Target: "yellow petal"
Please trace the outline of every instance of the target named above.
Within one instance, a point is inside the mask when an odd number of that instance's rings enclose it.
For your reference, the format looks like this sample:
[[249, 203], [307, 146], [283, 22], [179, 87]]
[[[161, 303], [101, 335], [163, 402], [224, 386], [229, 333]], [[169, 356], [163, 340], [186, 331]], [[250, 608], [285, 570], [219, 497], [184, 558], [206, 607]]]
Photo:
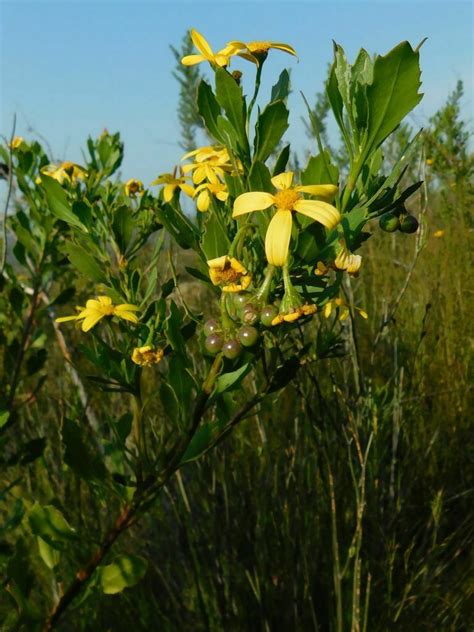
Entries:
[[229, 63], [229, 57], [228, 55], [216, 54], [214, 58], [214, 61], [218, 66], [223, 67], [227, 66]]
[[196, 30], [192, 28], [191, 33], [191, 38], [195, 46], [199, 51], [205, 58], [209, 59], [213, 57], [213, 52], [206, 39]]
[[199, 193], [197, 200], [197, 207], [200, 212], [205, 212], [209, 209], [210, 201], [210, 196], [207, 188]]
[[292, 215], [290, 211], [278, 210], [272, 218], [268, 227], [265, 240], [265, 250], [268, 262], [272, 265], [283, 266], [287, 259], [292, 227]]
[[140, 308], [138, 306], [131, 304], [120, 304], [115, 307], [115, 311], [139, 311]]
[[136, 315], [130, 311], [119, 311], [121, 312], [115, 314], [117, 317], [134, 323], [138, 323], [139, 321]]
[[326, 184], [324, 185], [310, 185], [296, 186], [295, 190], [299, 192], [308, 193], [308, 194], [323, 197], [328, 199], [332, 199], [338, 191], [338, 186], [330, 184]]
[[332, 310], [332, 301], [328, 301], [324, 306], [323, 313], [325, 318], [329, 318], [331, 314]]
[[207, 265], [212, 269], [218, 269], [222, 270], [225, 266], [229, 259], [228, 255], [224, 255], [207, 261]]
[[250, 192], [239, 195], [235, 200], [233, 210], [233, 216], [234, 218], [246, 213], [259, 210], [263, 210], [271, 206], [274, 202], [274, 196], [265, 192]]
[[104, 317], [104, 314], [97, 312], [95, 312], [85, 318], [82, 324], [82, 331], [86, 332], [88, 331], [96, 325], [100, 320], [100, 319]]
[[276, 188], [280, 190], [284, 190], [290, 188], [293, 181], [294, 173], [292, 172], [285, 172], [271, 178], [271, 182]]
[[272, 42], [271, 44], [271, 48], [280, 50], [286, 52], [295, 56], [297, 56], [295, 49], [291, 46], [287, 44], [282, 43], [278, 43]]
[[186, 66], [190, 66], [195, 65], [202, 62], [206, 60], [206, 58], [202, 55], [192, 54], [194, 55], [189, 55], [185, 56], [181, 59], [181, 63]]
[[193, 197], [194, 195], [194, 189], [191, 185], [184, 183], [179, 185], [180, 189], [187, 195], [190, 197]]
[[112, 305], [112, 300], [110, 297], [106, 296], [98, 296], [97, 299], [100, 305], [108, 306]]
[[293, 205], [294, 210], [319, 222], [329, 229], [331, 229], [339, 223], [341, 219], [341, 216], [338, 210], [333, 206], [323, 201], [303, 200], [299, 200]]
[[196, 168], [193, 174], [193, 181], [195, 184], [199, 184], [205, 180], [206, 178], [206, 167], [205, 165], [201, 165]]
[[76, 320], [80, 317], [77, 315], [73, 315], [75, 316], [70, 316], [57, 318], [56, 317], [55, 322], [59, 323], [64, 322], [75, 320]]
[[163, 192], [164, 202], [168, 203], [172, 200], [174, 192], [177, 186], [176, 184], [168, 184], [164, 187]]

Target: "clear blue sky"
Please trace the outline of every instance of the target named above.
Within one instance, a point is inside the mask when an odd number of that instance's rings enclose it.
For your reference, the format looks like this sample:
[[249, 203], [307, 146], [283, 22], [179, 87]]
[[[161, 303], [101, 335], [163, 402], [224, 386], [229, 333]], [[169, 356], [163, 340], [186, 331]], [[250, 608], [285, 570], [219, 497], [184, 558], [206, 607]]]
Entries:
[[[355, 1], [269, 1], [238, 2], [232, 1], [205, 2], [180, 0], [150, 2], [105, 0], [97, 2], [38, 0], [34, 2], [0, 0], [1, 36], [1, 134], [9, 136], [13, 113], [17, 112], [17, 132], [25, 137], [32, 136], [31, 128], [48, 140], [56, 159], [81, 160], [81, 150], [88, 134], [97, 135], [104, 128], [122, 133], [126, 146], [126, 158], [122, 169], [123, 177], [140, 177], [147, 183], [160, 172], [170, 170], [183, 153], [177, 144], [179, 129], [176, 114], [178, 87], [171, 74], [175, 62], [168, 45], [178, 45], [185, 31], [193, 26], [203, 33], [216, 50], [230, 40], [275, 40], [292, 44], [299, 52], [299, 63], [284, 53], [273, 51], [265, 69], [267, 77], [264, 93], [285, 66], [292, 69], [292, 126], [286, 135], [300, 152], [307, 144], [299, 117], [304, 112], [299, 89], [311, 99], [322, 87], [327, 65], [332, 56], [332, 38], [343, 45], [351, 60], [362, 46], [370, 52], [384, 53], [405, 38], [415, 46], [427, 35], [421, 56], [424, 99], [414, 115], [413, 124], [420, 126], [442, 103], [459, 78], [465, 82], [466, 93], [464, 111], [467, 117], [472, 113], [473, 15], [471, 3], [453, 0], [448, 2], [406, 0], [361, 2]], [[252, 74], [254, 67], [242, 60], [232, 64]]]

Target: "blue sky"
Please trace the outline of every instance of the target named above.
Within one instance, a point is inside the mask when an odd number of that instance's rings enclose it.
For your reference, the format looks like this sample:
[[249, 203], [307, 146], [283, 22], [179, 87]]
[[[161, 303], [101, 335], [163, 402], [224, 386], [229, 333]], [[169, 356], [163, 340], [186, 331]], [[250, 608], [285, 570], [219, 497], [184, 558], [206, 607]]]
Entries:
[[[292, 118], [287, 137], [300, 153], [309, 145], [299, 118], [305, 111], [298, 91], [303, 91], [310, 100], [322, 88], [327, 66], [332, 56], [332, 38], [342, 45], [352, 60], [360, 47], [383, 54], [405, 38], [415, 46], [425, 37], [429, 38], [422, 48], [421, 60], [424, 98], [411, 120], [418, 127], [442, 104], [458, 79], [465, 81], [464, 113], [471, 117], [473, 98], [473, 10], [470, 2], [446, 2], [406, 0], [361, 2], [355, 1], [268, 1], [238, 2], [227, 0], [208, 2], [178, 0], [149, 2], [105, 0], [97, 2], [38, 0], [34, 2], [0, 0], [1, 38], [1, 75], [0, 132], [8, 137], [14, 111], [17, 115], [17, 134], [27, 137], [38, 133], [49, 142], [55, 158], [81, 161], [81, 150], [88, 134], [98, 135], [105, 126], [111, 131], [120, 131], [126, 144], [126, 156], [122, 169], [123, 177], [140, 177], [147, 183], [160, 172], [170, 170], [184, 152], [178, 147], [179, 129], [176, 114], [178, 87], [171, 74], [175, 62], [168, 45], [178, 45], [185, 31], [193, 26], [203, 33], [216, 50], [230, 40], [276, 40], [292, 44], [299, 52], [299, 63], [284, 53], [273, 50], [265, 68], [264, 95], [284, 67], [291, 68], [293, 92], [291, 99]], [[250, 74], [255, 68], [243, 60], [232, 65]]]

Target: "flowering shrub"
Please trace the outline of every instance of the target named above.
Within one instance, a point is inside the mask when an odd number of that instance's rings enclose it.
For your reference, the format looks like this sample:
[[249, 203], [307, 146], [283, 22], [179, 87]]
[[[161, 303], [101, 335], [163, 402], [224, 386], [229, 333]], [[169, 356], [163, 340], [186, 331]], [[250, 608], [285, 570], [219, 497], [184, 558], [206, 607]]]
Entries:
[[[118, 514], [85, 558], [72, 559], [68, 544], [81, 538], [81, 525], [70, 525], [56, 503], [21, 502], [17, 514], [8, 515], [6, 533], [21, 524], [24, 538], [35, 538], [42, 563], [49, 569], [54, 587], [32, 605], [14, 570], [20, 563], [18, 548], [8, 556], [9, 586], [21, 621], [43, 622], [46, 630], [54, 627], [73, 602], [100, 591], [110, 595], [136, 583], [146, 572], [146, 559], [136, 555], [120, 555], [106, 565], [105, 558], [115, 541], [150, 507], [167, 481], [185, 464], [197, 459], [220, 443], [242, 419], [320, 359], [339, 353], [339, 323], [357, 313], [367, 319], [366, 311], [347, 303], [340, 291], [348, 275], [357, 275], [363, 263], [363, 247], [378, 219], [383, 231], [416, 232], [417, 220], [406, 211], [405, 202], [422, 183], [400, 186], [419, 136], [410, 141], [390, 170], [384, 166], [383, 144], [420, 100], [419, 52], [404, 41], [384, 56], [371, 57], [362, 49], [352, 66], [337, 44], [326, 90], [349, 157], [348, 172], [340, 173], [309, 112], [318, 149], [301, 170], [295, 167], [289, 143], [281, 145], [288, 128], [289, 72], [281, 71], [264, 106], [256, 107], [267, 56], [282, 52], [297, 56], [291, 45], [272, 42], [230, 42], [216, 53], [199, 32], [191, 31], [197, 53], [183, 57], [183, 65], [208, 64], [213, 81], [202, 80], [195, 97], [210, 143], [187, 153], [180, 165], [153, 180], [153, 193], [134, 177], [123, 183], [113, 178], [122, 161], [123, 147], [118, 135], [105, 132], [96, 140], [88, 139], [86, 164], [53, 164], [40, 145], [14, 136], [2, 151], [3, 162], [9, 165], [10, 188], [17, 187], [14, 208], [8, 219], [8, 250], [4, 244], [0, 325], [5, 352], [0, 405], [0, 425], [9, 465], [37, 460], [47, 445], [45, 437], [30, 438], [18, 452], [9, 454], [9, 442], [19, 426], [21, 411], [43, 389], [50, 388], [48, 335], [53, 331], [66, 368], [72, 371], [80, 396], [87, 382], [112, 401], [108, 416], [94, 420], [87, 401], [82, 402], [86, 424], [72, 405], [58, 417], [64, 452], [64, 470], [83, 481], [106, 503], [112, 498]], [[190, 279], [206, 301], [204, 315], [193, 307], [184, 290]], [[244, 96], [241, 71], [230, 70], [238, 62], [245, 73], [256, 72], [252, 98]], [[192, 200], [197, 212], [191, 216], [184, 211], [183, 199]]]

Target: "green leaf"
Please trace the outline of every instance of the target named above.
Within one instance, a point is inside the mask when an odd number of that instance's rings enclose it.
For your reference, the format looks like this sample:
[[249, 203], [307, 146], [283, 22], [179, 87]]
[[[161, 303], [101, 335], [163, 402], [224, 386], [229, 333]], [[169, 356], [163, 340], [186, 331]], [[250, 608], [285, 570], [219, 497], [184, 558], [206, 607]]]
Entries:
[[288, 120], [289, 112], [282, 100], [279, 100], [269, 104], [259, 116], [256, 126], [256, 135], [254, 144], [255, 148], [255, 159], [264, 162], [276, 148], [282, 137], [288, 127]]
[[236, 133], [239, 140], [240, 146], [244, 151], [248, 151], [248, 143], [245, 126], [245, 105], [242, 93], [242, 89], [231, 75], [223, 68], [216, 69], [216, 97], [217, 101], [224, 110], [228, 119]]
[[420, 101], [423, 95], [418, 92], [421, 83], [420, 79], [419, 52], [413, 50], [410, 44], [406, 41], [401, 43], [384, 56], [377, 56], [374, 65], [373, 83], [367, 87], [368, 115], [368, 124], [367, 137], [364, 150], [366, 154], [377, 148], [400, 123], [403, 119]]
[[82, 247], [71, 242], [67, 242], [65, 245], [65, 249], [68, 257], [71, 263], [80, 273], [85, 275], [89, 279], [95, 282], [103, 283], [107, 284], [107, 278], [104, 273], [102, 265]]
[[331, 159], [328, 150], [324, 150], [325, 160], [322, 154], [309, 158], [307, 166], [301, 175], [301, 180], [304, 185], [313, 184], [338, 184], [339, 178], [339, 172], [337, 167], [331, 163]]
[[142, 557], [134, 555], [121, 555], [116, 557], [112, 563], [108, 565], [98, 567], [97, 572], [98, 576], [97, 583], [105, 594], [115, 594], [120, 592], [126, 588], [134, 585], [145, 575], [148, 564], [146, 560]]
[[238, 386], [246, 375], [250, 371], [251, 367], [250, 363], [247, 363], [235, 371], [220, 375], [216, 381], [216, 385], [215, 389], [216, 393], [221, 394], [234, 388]]
[[216, 213], [212, 212], [207, 213], [207, 217], [201, 242], [201, 247], [207, 259], [212, 259], [227, 254], [230, 246], [230, 242], [227, 232], [223, 226]]
[[272, 176], [278, 175], [284, 172], [286, 168], [289, 159], [290, 153], [290, 144], [284, 146], [277, 158], [273, 169]]
[[158, 219], [176, 241], [181, 248], [186, 249], [194, 247], [196, 243], [196, 228], [183, 214], [170, 204], [163, 204], [156, 212]]
[[9, 411], [5, 410], [4, 411], [0, 411], [0, 428], [1, 428], [6, 424], [8, 420], [10, 415]]
[[53, 215], [69, 224], [76, 226], [85, 232], [88, 232], [87, 229], [77, 216], [72, 212], [72, 206], [69, 202], [68, 197], [66, 192], [56, 180], [46, 175], [42, 174], [41, 177], [41, 183], [46, 195], [49, 209]]
[[49, 569], [54, 569], [59, 563], [61, 557], [59, 551], [55, 550], [47, 541], [40, 537], [37, 537], [39, 552], [41, 558]]
[[271, 176], [270, 172], [266, 166], [263, 162], [256, 161], [252, 166], [249, 173], [249, 183], [251, 190], [255, 191], [259, 191], [274, 192], [274, 187], [271, 181]]
[[28, 523], [33, 534], [42, 538], [53, 548], [63, 548], [65, 541], [68, 541], [77, 539], [76, 531], [72, 528], [58, 509], [52, 505], [42, 506], [36, 501], [28, 515]]
[[290, 91], [290, 76], [287, 70], [285, 68], [281, 73], [277, 82], [272, 88], [271, 93], [271, 101], [286, 100], [289, 95]]
[[220, 143], [225, 144], [225, 140], [218, 126], [218, 119], [221, 113], [221, 109], [215, 97], [211, 87], [205, 80], [201, 80], [197, 93], [197, 104], [199, 113], [203, 119], [205, 125], [210, 134]]
[[132, 214], [131, 209], [124, 205], [118, 208], [114, 213], [113, 228], [116, 240], [121, 252], [125, 253], [131, 240], [135, 224]]

